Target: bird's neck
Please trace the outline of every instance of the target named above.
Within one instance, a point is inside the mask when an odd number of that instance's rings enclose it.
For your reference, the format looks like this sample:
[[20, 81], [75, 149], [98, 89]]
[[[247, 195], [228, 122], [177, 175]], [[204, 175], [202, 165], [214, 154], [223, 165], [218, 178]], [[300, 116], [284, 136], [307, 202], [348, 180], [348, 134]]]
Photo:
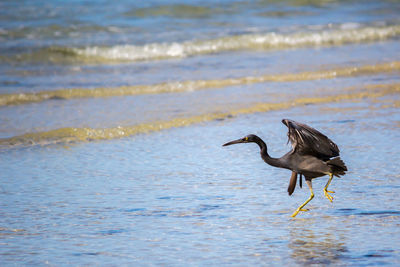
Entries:
[[267, 150], [267, 146], [263, 140], [259, 138], [257, 138], [256, 141], [260, 148], [260, 153], [263, 160], [268, 164], [275, 167], [281, 167], [281, 165], [278, 158], [274, 158], [269, 155]]

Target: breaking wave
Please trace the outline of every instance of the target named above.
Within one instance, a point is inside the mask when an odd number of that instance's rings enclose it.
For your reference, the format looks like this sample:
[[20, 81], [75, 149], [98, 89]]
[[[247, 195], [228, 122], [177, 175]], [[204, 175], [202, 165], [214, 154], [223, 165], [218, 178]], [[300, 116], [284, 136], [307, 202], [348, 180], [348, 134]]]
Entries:
[[313, 47], [379, 41], [397, 37], [400, 35], [400, 25], [373, 26], [354, 23], [346, 23], [339, 25], [314, 26], [301, 32], [287, 33], [281, 33], [273, 32], [253, 34], [247, 34], [227, 36], [209, 40], [199, 40], [182, 42], [166, 43], [153, 43], [140, 46], [134, 45], [99, 46], [75, 47], [49, 47], [30, 53], [20, 54], [11, 59], [2, 57], [2, 60], [33, 61], [48, 61], [56, 63], [81, 63], [96, 64], [125, 62], [146, 61], [176, 58], [183, 58], [197, 55], [219, 53], [228, 51], [247, 50], [260, 50], [283, 49], [304, 47], [308, 46]]

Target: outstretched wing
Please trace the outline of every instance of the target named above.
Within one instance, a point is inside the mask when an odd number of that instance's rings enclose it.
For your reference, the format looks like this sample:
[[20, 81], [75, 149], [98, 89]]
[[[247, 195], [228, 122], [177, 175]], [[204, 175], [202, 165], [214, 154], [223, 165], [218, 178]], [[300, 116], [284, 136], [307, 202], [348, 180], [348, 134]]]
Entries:
[[302, 154], [311, 155], [315, 156], [324, 160], [327, 160], [333, 157], [339, 156], [339, 150], [337, 145], [326, 136], [313, 128], [303, 124], [287, 119], [283, 119], [282, 122], [284, 124], [288, 127], [288, 138], [292, 145], [293, 149], [292, 151]]

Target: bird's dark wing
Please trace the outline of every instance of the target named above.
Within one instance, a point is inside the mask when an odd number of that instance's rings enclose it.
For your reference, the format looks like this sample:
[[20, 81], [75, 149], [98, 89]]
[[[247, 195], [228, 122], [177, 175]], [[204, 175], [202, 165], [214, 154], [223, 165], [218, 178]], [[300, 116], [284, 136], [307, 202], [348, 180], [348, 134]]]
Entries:
[[302, 154], [311, 155], [315, 156], [324, 160], [328, 160], [329, 158], [339, 156], [339, 150], [337, 145], [326, 136], [313, 128], [303, 124], [287, 119], [283, 119], [282, 121], [288, 128], [288, 138], [292, 145], [293, 149], [292, 151]]
[[294, 192], [296, 184], [298, 174], [297, 173], [292, 171], [292, 173], [289, 184], [288, 189], [288, 193], [290, 196]]

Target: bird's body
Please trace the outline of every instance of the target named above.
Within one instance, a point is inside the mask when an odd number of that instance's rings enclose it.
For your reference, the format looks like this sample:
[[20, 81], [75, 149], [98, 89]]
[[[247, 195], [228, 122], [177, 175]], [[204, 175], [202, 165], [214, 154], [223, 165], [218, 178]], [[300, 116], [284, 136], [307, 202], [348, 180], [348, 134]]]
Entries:
[[327, 175], [331, 172], [330, 166], [325, 162], [319, 159], [314, 156], [306, 155], [302, 155], [289, 153], [284, 155], [281, 159], [285, 162], [289, 162], [288, 166], [283, 168], [285, 168], [309, 178], [314, 178], [322, 176]]
[[298, 175], [300, 175], [300, 187], [301, 185], [301, 177], [304, 176], [311, 193], [310, 198], [293, 213], [292, 217], [295, 217], [299, 211], [305, 211], [304, 206], [314, 197], [311, 180], [328, 174], [330, 177], [324, 189], [325, 196], [331, 201], [334, 198], [327, 193], [334, 193], [327, 189], [334, 175], [337, 176], [344, 175], [347, 168], [344, 163], [339, 157], [339, 150], [336, 144], [323, 134], [316, 130], [304, 124], [298, 123], [291, 120], [285, 119], [281, 121], [288, 127], [288, 138], [292, 145], [292, 150], [279, 158], [274, 158], [269, 155], [267, 150], [267, 146], [262, 139], [255, 135], [249, 135], [243, 138], [226, 143], [224, 146], [240, 143], [248, 143], [252, 142], [257, 143], [260, 148], [260, 153], [263, 160], [268, 164], [275, 167], [284, 168], [292, 171], [292, 175], [289, 183], [288, 192], [290, 196], [293, 193], [297, 180]]

